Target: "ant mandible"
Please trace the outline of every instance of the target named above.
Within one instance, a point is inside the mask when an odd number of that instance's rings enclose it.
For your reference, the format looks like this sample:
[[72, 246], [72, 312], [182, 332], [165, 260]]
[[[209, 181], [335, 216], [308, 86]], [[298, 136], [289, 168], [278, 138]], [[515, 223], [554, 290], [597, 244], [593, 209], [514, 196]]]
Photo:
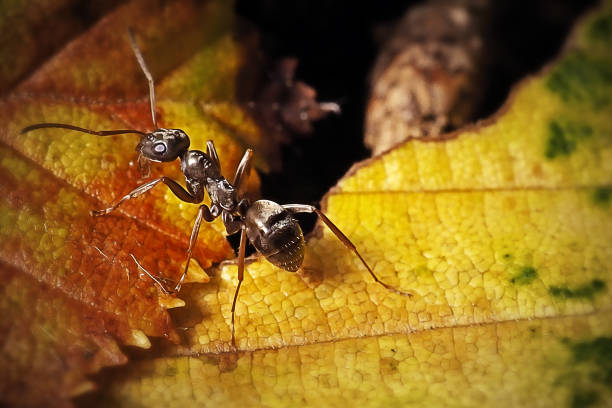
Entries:
[[[258, 200], [251, 203], [247, 198], [239, 199], [239, 191], [249, 173], [253, 151], [248, 148], [238, 166], [232, 183], [228, 182], [221, 173], [219, 158], [212, 140], [207, 142], [207, 151], [189, 150], [190, 140], [186, 133], [179, 129], [157, 128], [155, 109], [156, 100], [153, 79], [134, 37], [133, 31], [128, 29], [130, 44], [141, 68], [148, 81], [150, 106], [154, 131], [149, 133], [133, 130], [118, 130], [96, 131], [62, 123], [40, 123], [25, 127], [21, 133], [43, 128], [62, 128], [102, 136], [134, 133], [142, 136], [137, 146], [140, 168], [144, 175], [149, 162], [170, 162], [180, 158], [181, 169], [185, 177], [186, 189], [177, 182], [167, 177], [160, 177], [137, 187], [108, 208], [91, 212], [93, 217], [108, 214], [124, 202], [144, 194], [160, 183], [164, 184], [182, 201], [200, 205], [191, 234], [185, 267], [173, 292], [179, 292], [187, 272], [202, 220], [209, 222], [221, 216], [228, 235], [240, 232], [240, 241], [238, 253], [238, 284], [234, 294], [231, 311], [231, 341], [235, 348], [235, 308], [244, 273], [246, 243], [248, 239], [258, 252], [273, 264], [289, 272], [296, 272], [302, 264], [304, 257], [305, 243], [301, 227], [292, 214], [301, 213], [315, 213], [347, 248], [353, 251], [375, 281], [390, 291], [407, 296], [413, 296], [397, 289], [379, 279], [345, 234], [317, 208], [311, 205], [295, 204], [281, 205], [268, 200]], [[211, 202], [210, 207], [202, 203], [205, 190], [208, 194]]]

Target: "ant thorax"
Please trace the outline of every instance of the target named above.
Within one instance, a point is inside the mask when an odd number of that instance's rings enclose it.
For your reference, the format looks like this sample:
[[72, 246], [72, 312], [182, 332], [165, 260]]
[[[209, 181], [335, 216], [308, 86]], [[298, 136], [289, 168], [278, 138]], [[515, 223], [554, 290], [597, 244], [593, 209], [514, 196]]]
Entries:
[[188, 185], [193, 186], [197, 184], [205, 188], [209, 195], [211, 200], [211, 204], [221, 207], [221, 209], [231, 212], [235, 211], [237, 207], [237, 198], [236, 189], [222, 175], [219, 167], [215, 161], [207, 154], [198, 150], [191, 150], [184, 153], [181, 159], [181, 169], [185, 176]]
[[218, 179], [213, 179], [211, 178], [207, 179], [205, 187], [210, 197], [212, 205], [216, 204], [226, 211], [232, 212], [236, 211], [238, 205], [237, 200], [237, 196], [235, 188], [224, 178], [222, 177]]
[[199, 180], [203, 185], [209, 178], [214, 179], [218, 179], [222, 177], [219, 167], [214, 162], [206, 153], [198, 150], [190, 150], [185, 152], [180, 156], [181, 162], [181, 169], [186, 179]]

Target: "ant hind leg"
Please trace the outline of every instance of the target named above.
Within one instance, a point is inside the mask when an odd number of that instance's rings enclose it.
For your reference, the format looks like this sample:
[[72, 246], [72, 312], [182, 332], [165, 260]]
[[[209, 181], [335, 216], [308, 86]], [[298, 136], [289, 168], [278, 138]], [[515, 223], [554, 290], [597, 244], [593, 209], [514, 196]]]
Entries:
[[[256, 251], [255, 250], [252, 254], [244, 259], [245, 266], [250, 264], [256, 262], [261, 259], [262, 256]], [[230, 259], [221, 261], [219, 264], [220, 268], [221, 267], [228, 265], [238, 265], [239, 262], [237, 258], [234, 259]]]
[[317, 215], [335, 235], [343, 244], [357, 256], [374, 280], [376, 282], [388, 290], [404, 296], [412, 297], [412, 294], [407, 292], [401, 291], [379, 279], [358, 251], [354, 244], [349, 239], [328, 217], [315, 207], [310, 205], [294, 204], [290, 204], [281, 206], [285, 209], [293, 213], [316, 213]]
[[239, 251], [238, 258], [238, 284], [236, 288], [232, 304], [231, 313], [231, 341], [232, 345], [236, 350], [235, 333], [235, 309], [239, 291], [242, 283], [244, 275], [245, 259], [245, 253], [247, 237], [246, 236], [246, 227], [243, 225], [241, 229], [241, 234]]

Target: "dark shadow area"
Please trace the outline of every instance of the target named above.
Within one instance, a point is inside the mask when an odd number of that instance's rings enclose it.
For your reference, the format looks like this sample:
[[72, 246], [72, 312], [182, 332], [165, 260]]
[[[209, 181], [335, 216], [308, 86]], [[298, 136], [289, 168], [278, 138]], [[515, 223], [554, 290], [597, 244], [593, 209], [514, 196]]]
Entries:
[[[342, 115], [333, 115], [315, 124], [315, 131], [308, 137], [296, 137], [292, 143], [283, 147], [282, 172], [262, 175], [262, 197], [285, 203], [298, 203], [315, 204], [346, 172], [352, 164], [370, 155], [363, 144], [364, 111], [368, 94], [368, 75], [376, 57], [378, 46], [373, 38], [375, 29], [400, 17], [409, 6], [420, 2], [393, 1], [366, 3], [336, 0], [320, 0], [304, 2], [289, 2], [281, 0], [237, 0], [237, 12], [242, 18], [255, 25], [261, 34], [260, 48], [271, 58], [294, 56], [299, 59], [297, 77], [315, 88], [319, 94], [319, 99], [339, 102], [342, 107]], [[481, 85], [486, 88], [484, 101], [474, 120], [488, 117], [502, 105], [514, 84], [523, 77], [538, 70], [559, 52], [574, 21], [584, 10], [593, 5], [594, 1], [583, 2], [542, 0], [528, 3], [508, 1], [494, 1], [491, 41], [494, 47], [488, 62], [491, 80]]]

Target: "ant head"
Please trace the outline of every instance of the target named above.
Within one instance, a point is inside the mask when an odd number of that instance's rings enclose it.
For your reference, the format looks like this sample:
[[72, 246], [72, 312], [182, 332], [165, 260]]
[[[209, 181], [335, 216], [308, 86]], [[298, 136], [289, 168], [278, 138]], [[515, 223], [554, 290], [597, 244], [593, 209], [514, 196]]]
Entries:
[[173, 161], [182, 156], [188, 149], [190, 145], [190, 140], [186, 133], [179, 129], [167, 129], [161, 128], [143, 136], [140, 141], [136, 149], [139, 152], [147, 159], [156, 162], [168, 162]]

